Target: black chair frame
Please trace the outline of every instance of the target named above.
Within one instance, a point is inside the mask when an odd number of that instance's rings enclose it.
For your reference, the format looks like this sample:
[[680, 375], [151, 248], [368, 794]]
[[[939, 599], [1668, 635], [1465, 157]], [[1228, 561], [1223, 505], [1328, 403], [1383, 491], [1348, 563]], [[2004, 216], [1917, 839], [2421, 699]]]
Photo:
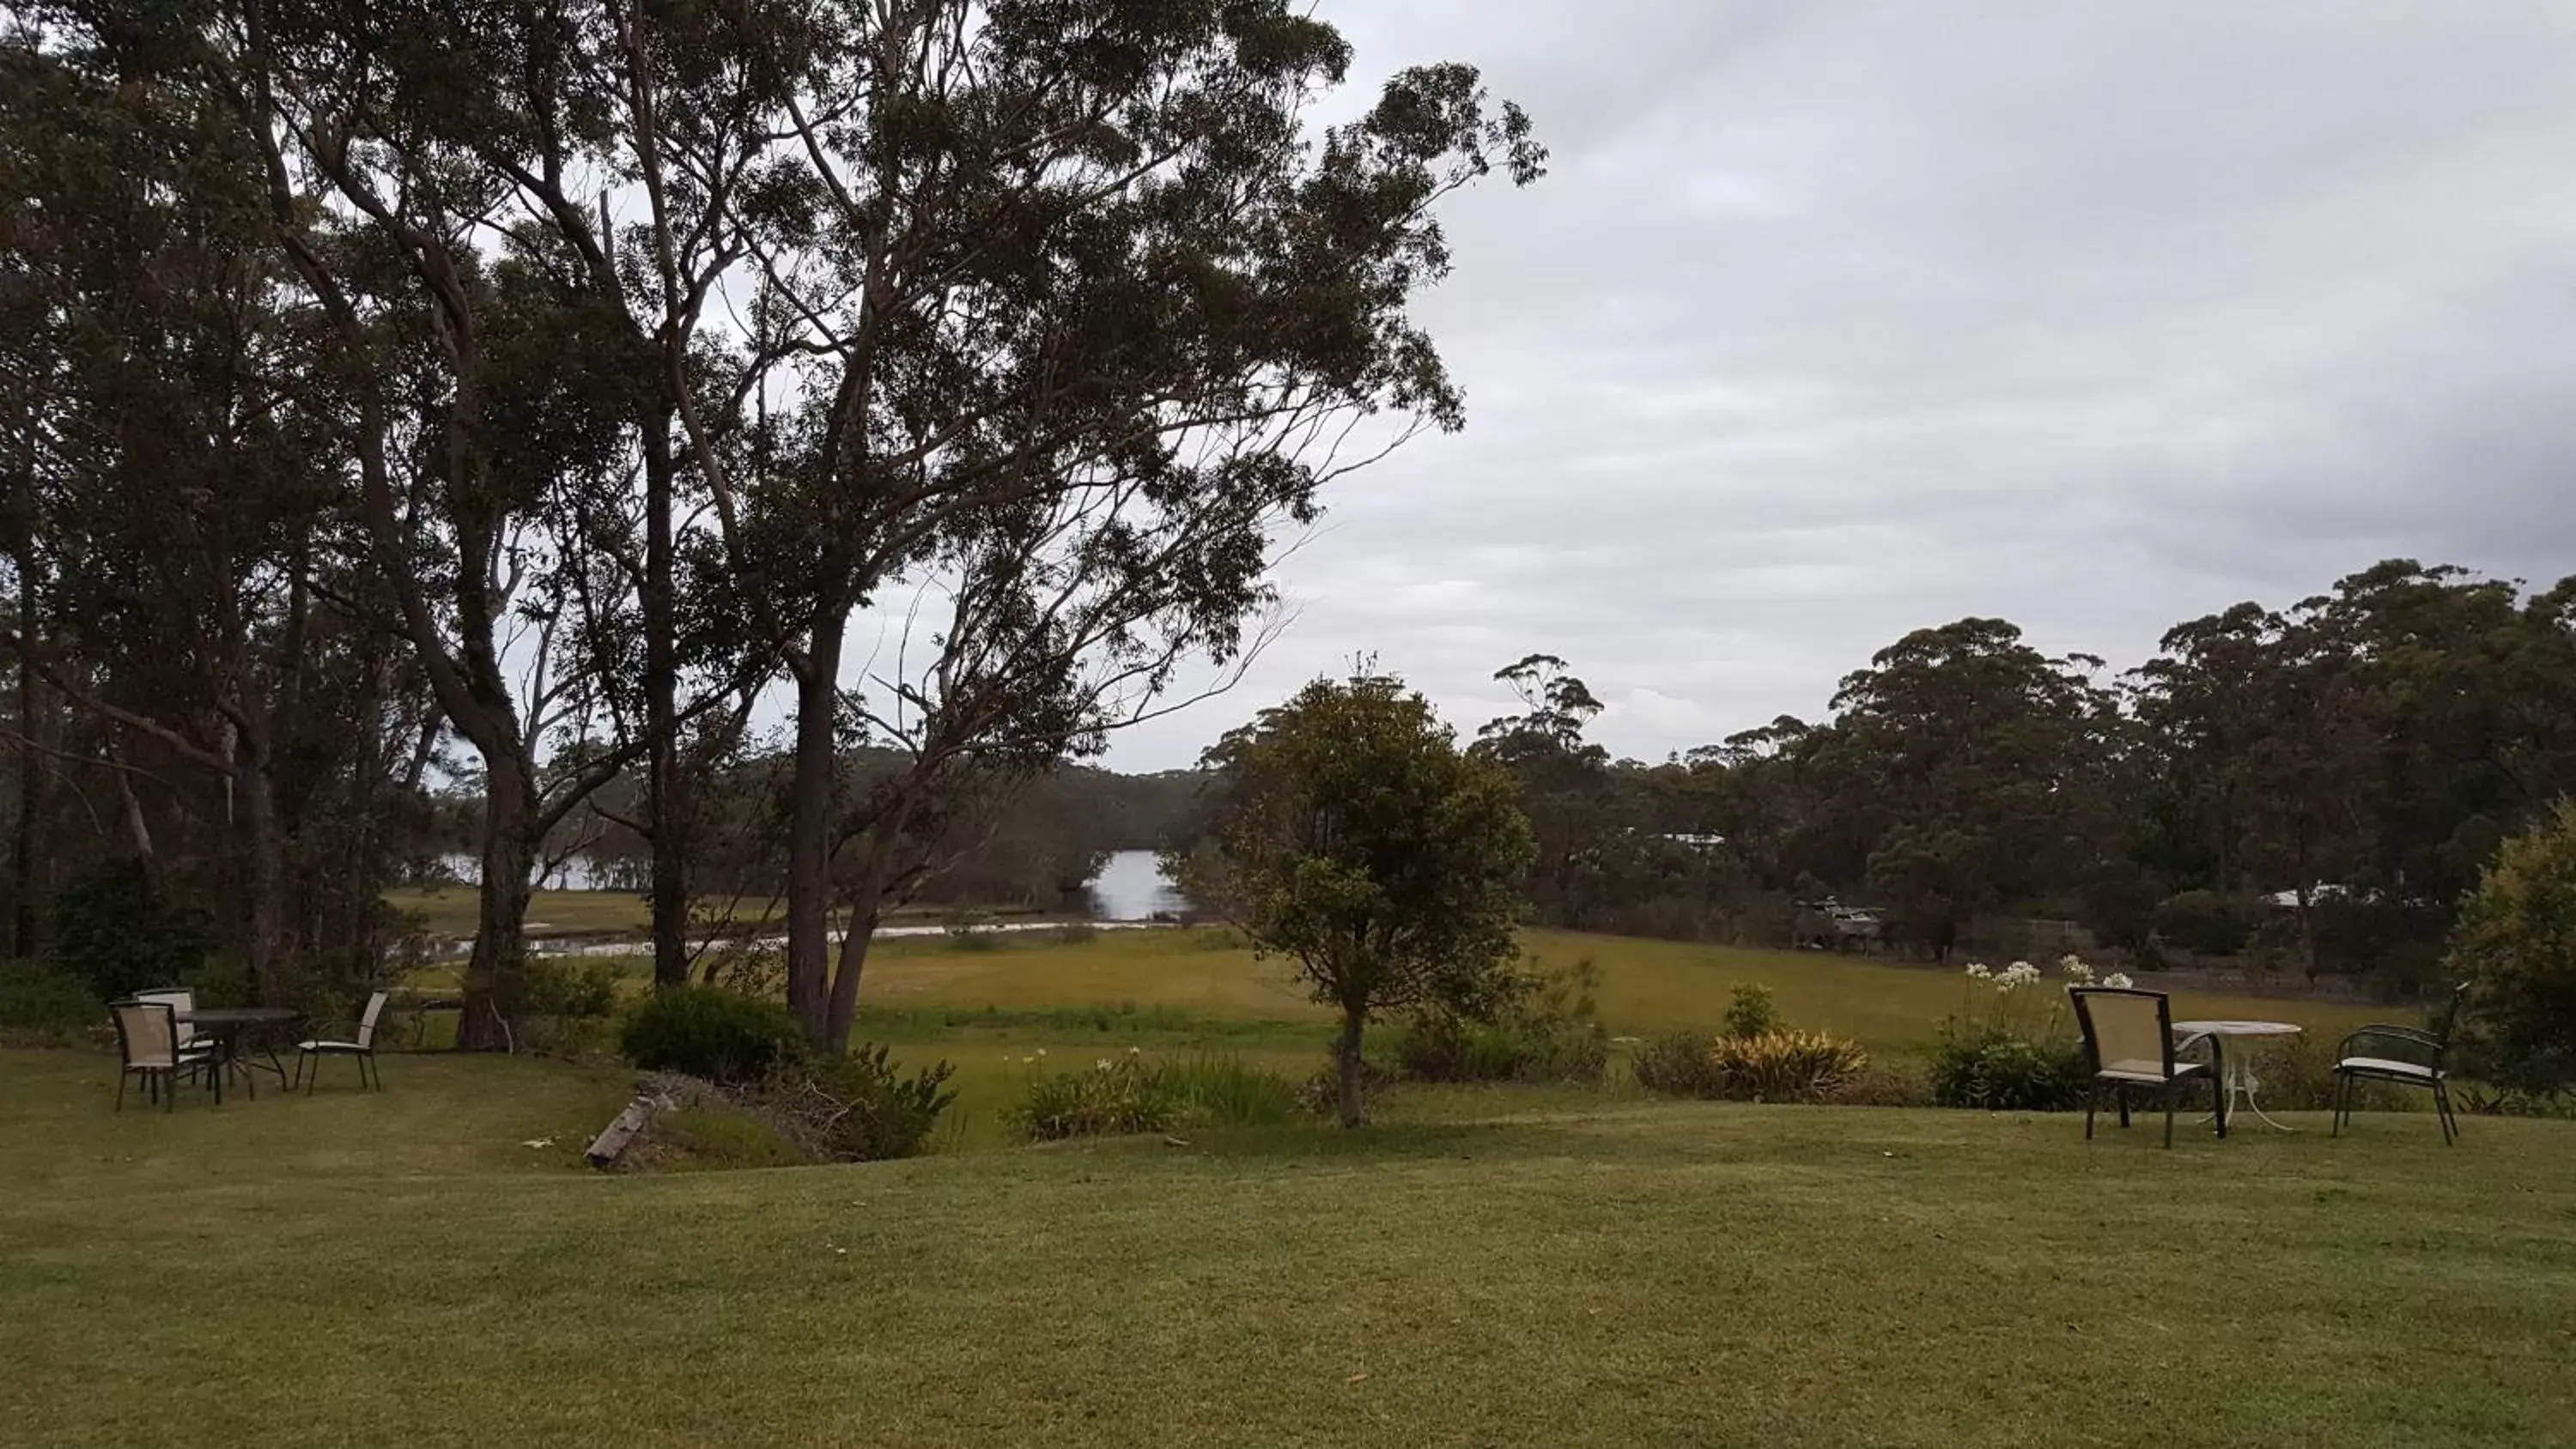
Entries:
[[[2096, 1115], [2104, 1087], [2112, 1087], [2123, 1130], [2131, 1126], [2131, 1087], [2156, 1091], [2162, 1099], [2166, 1117], [2164, 1147], [2173, 1146], [2177, 1097], [2187, 1086], [2205, 1079], [2212, 1087], [2217, 1136], [2224, 1140], [2228, 1131], [2226, 1092], [2221, 1044], [2215, 1035], [2194, 1038], [2209, 1043], [2212, 1058], [2208, 1063], [2179, 1061], [2173, 1037], [2170, 999], [2165, 993], [2133, 988], [2105, 987], [2069, 987], [2069, 993], [2082, 1035], [2087, 1066], [2092, 1074], [2087, 1090], [2085, 1132], [2087, 1140], [2093, 1139]], [[2092, 997], [2146, 998], [2155, 1002], [2164, 1080], [2159, 1084], [2106, 1076], [2091, 1008]]]
[[[2433, 1097], [2438, 1121], [2446, 1145], [2455, 1145], [2461, 1130], [2447, 1088], [2447, 1063], [2450, 1041], [2470, 988], [2464, 983], [2454, 987], [2436, 1026], [2430, 1030], [2390, 1024], [2366, 1024], [2347, 1035], [2337, 1049], [2335, 1073], [2337, 1079], [2332, 1134], [2337, 1137], [2350, 1120], [2354, 1097], [2362, 1080], [2429, 1089]], [[2387, 1041], [2422, 1049], [2428, 1056], [2427, 1075], [2353, 1065], [2355, 1044], [2367, 1040]]]
[[[189, 1061], [177, 1057], [176, 1009], [163, 1002], [123, 998], [110, 1003], [110, 1013], [119, 1037], [120, 1073], [113, 1111], [120, 1112], [128, 1077], [139, 1075], [146, 1079], [147, 1103], [163, 1105], [166, 1112], [175, 1110], [176, 1087], [181, 1076], [193, 1080], [213, 1065], [211, 1058]], [[168, 1033], [176, 1065], [169, 1067], [132, 1065], [132, 1050], [121, 1009], [156, 1011], [169, 1018]]]

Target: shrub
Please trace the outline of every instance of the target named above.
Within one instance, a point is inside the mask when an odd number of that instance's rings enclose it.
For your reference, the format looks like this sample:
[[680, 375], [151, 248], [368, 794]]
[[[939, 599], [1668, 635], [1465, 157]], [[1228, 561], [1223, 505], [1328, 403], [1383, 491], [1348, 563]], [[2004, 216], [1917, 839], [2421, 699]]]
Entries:
[[77, 1039], [110, 1018], [106, 1006], [87, 981], [68, 972], [50, 969], [34, 961], [0, 961], [0, 1030], [44, 1040]]
[[803, 1056], [803, 1038], [797, 1023], [782, 1005], [713, 987], [697, 986], [657, 992], [641, 1003], [625, 1024], [620, 1047], [628, 1060], [642, 1069], [674, 1071], [718, 1082], [736, 1083], [758, 1081]]
[[1953, 1023], [1943, 1029], [1933, 1062], [1931, 1095], [1938, 1106], [1973, 1109], [2054, 1111], [2082, 1105], [2090, 1078], [2080, 1048], [2046, 1045], [2020, 1035]]
[[59, 969], [86, 980], [100, 1000], [113, 1000], [139, 990], [189, 981], [205, 964], [217, 944], [211, 921], [204, 912], [170, 903], [140, 861], [109, 860], [80, 871], [65, 882], [55, 899], [53, 956]]
[[1434, 1009], [1414, 1014], [1395, 1040], [1394, 1057], [1399, 1075], [1417, 1081], [1460, 1082], [1599, 1082], [1607, 1067], [1607, 1035], [1594, 1019], [1599, 968], [1588, 956], [1565, 968], [1545, 969], [1536, 961], [1509, 986], [1489, 1019], [1477, 1019], [1452, 1010]]
[[1184, 1060], [1166, 1063], [1157, 1068], [1166, 1091], [1180, 1104], [1182, 1118], [1190, 1123], [1220, 1126], [1271, 1126], [1285, 1123], [1298, 1112], [1297, 1085], [1279, 1074], [1250, 1064], [1232, 1053], [1202, 1052]]
[[887, 1045], [857, 1048], [844, 1057], [798, 1057], [779, 1069], [763, 1086], [758, 1099], [787, 1134], [812, 1155], [828, 1161], [874, 1161], [918, 1155], [928, 1141], [942, 1113], [952, 1106], [956, 1095], [946, 1085], [955, 1068], [945, 1060], [905, 1078], [891, 1062]]
[[1725, 1035], [1729, 1037], [1760, 1037], [1783, 1029], [1774, 1005], [1772, 991], [1767, 985], [1756, 983], [1738, 983], [1733, 986], [1724, 1021]]
[[1123, 1059], [1101, 1058], [1092, 1069], [1060, 1072], [1032, 1078], [1023, 1103], [1010, 1114], [1032, 1141], [1051, 1141], [1083, 1136], [1108, 1136], [1164, 1131], [1173, 1126], [1180, 1112], [1180, 1100], [1161, 1074], [1147, 1067], [1133, 1048]]
[[1631, 1074], [1642, 1088], [1667, 1095], [1712, 1098], [1722, 1095], [1723, 1082], [1714, 1066], [1714, 1039], [1702, 1033], [1682, 1032], [1658, 1037], [1639, 1046], [1631, 1059]]
[[1762, 1035], [1720, 1038], [1711, 1049], [1713, 1067], [1725, 1096], [1768, 1102], [1814, 1102], [1865, 1069], [1868, 1055], [1855, 1043], [1820, 1033], [1770, 1032]]
[[579, 965], [560, 959], [538, 958], [526, 962], [522, 991], [522, 1010], [529, 1015], [575, 1020], [603, 1018], [612, 1014], [616, 1006], [618, 972], [612, 962], [597, 959]]
[[2275, 909], [2261, 897], [2194, 889], [2171, 896], [2154, 910], [2153, 927], [2166, 943], [2201, 955], [2236, 956]]
[[2504, 844], [2463, 913], [2452, 940], [2449, 961], [2453, 973], [2472, 984], [2474, 1016], [2467, 1042], [2482, 1072], [2496, 1084], [2527, 1095], [2544, 1096], [2576, 1085], [2576, 801], [2561, 803], [2551, 819]]

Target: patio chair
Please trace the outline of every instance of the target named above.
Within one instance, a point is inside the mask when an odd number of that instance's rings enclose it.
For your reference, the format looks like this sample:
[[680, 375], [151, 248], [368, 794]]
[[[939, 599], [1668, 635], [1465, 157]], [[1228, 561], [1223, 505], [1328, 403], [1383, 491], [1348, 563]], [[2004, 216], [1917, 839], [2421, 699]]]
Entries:
[[212, 1041], [200, 1041], [193, 1023], [189, 1018], [195, 1007], [192, 988], [173, 986], [134, 991], [128, 999], [139, 1002], [165, 1005], [173, 1010], [177, 1048], [182, 1056], [209, 1054], [212, 1049]]
[[193, 1055], [183, 1052], [178, 1045], [180, 1024], [173, 1007], [165, 1000], [124, 999], [110, 1006], [119, 1038], [121, 1065], [114, 1110], [120, 1112], [127, 1079], [140, 1074], [147, 1083], [147, 1100], [161, 1102], [167, 1111], [175, 1108], [175, 1091], [179, 1078], [213, 1070], [213, 1062], [201, 1052]]
[[[373, 1043], [379, 1020], [390, 993], [379, 990], [372, 993], [360, 1018], [355, 1024], [335, 1023], [317, 1029], [316, 1038], [298, 1042], [297, 1081], [304, 1085], [309, 1097], [318, 1079], [319, 1058], [331, 1055], [351, 1056], [358, 1062], [362, 1086], [370, 1085], [369, 1079], [372, 1072], [374, 1090], [382, 1089], [380, 1068], [377, 1064]], [[336, 1028], [347, 1029], [351, 1036], [347, 1039], [328, 1038], [320, 1033]], [[309, 1062], [312, 1076], [306, 1075]]]
[[[2337, 1136], [2350, 1119], [2353, 1100], [2361, 1081], [2373, 1081], [2427, 1089], [2431, 1093], [2446, 1145], [2454, 1144], [2460, 1129], [2447, 1090], [2447, 1057], [2450, 1039], [2470, 988], [2464, 983], [2454, 988], [2432, 1030], [2394, 1025], [2364, 1025], [2348, 1035], [2337, 1048], [2335, 1113], [2332, 1134]], [[2378, 1044], [2379, 1051], [2361, 1050], [2365, 1042]]]
[[2208, 1082], [2216, 1102], [2217, 1135], [2226, 1136], [2225, 1092], [2216, 1065], [2217, 1044], [2211, 1039], [2212, 1062], [2179, 1061], [2171, 1027], [2170, 1000], [2164, 993], [2124, 988], [2068, 988], [2093, 1076], [2087, 1091], [2086, 1138], [2093, 1138], [2095, 1114], [2104, 1088], [2109, 1086], [2117, 1100], [2122, 1128], [2130, 1126], [2130, 1090], [2153, 1089], [2163, 1097], [2166, 1117], [2165, 1147], [2172, 1147], [2176, 1098], [2195, 1083]]

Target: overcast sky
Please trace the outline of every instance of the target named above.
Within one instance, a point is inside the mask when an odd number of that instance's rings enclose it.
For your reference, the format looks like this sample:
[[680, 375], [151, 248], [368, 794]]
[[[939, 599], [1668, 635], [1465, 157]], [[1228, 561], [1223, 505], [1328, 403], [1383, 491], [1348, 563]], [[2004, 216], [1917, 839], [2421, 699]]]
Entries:
[[1426, 439], [1345, 485], [1280, 576], [1300, 615], [1239, 691], [1126, 735], [1110, 762], [1134, 771], [1187, 764], [1219, 732], [1363, 650], [1426, 690], [1464, 733], [1508, 703], [1491, 672], [1536, 649], [1563, 655], [1611, 707], [1595, 731], [1615, 752], [1652, 759], [1788, 713], [1821, 717], [1836, 679], [1907, 630], [1977, 613], [2016, 620], [2039, 647], [2138, 663], [2168, 624], [2247, 598], [2287, 604], [2385, 556], [2414, 556], [2547, 583], [2576, 567], [2576, 6], [2538, 3], [1724, 3], [1627, 0], [1333, 0], [1369, 85], [1400, 64], [1465, 59], [1530, 111], [1553, 154], [1551, 176], [1527, 192], [1496, 183], [1450, 211], [1456, 275], [1420, 308], [1470, 399], [1466, 433]]

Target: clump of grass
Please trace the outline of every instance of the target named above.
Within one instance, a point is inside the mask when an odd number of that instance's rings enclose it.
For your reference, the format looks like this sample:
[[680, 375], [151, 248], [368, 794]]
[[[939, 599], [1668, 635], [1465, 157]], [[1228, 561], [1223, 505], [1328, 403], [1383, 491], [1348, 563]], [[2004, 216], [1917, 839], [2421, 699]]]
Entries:
[[1283, 1076], [1248, 1064], [1234, 1054], [1202, 1053], [1178, 1061], [1148, 1061], [1133, 1047], [1123, 1057], [1098, 1059], [1091, 1067], [1032, 1077], [1021, 1104], [1009, 1114], [1031, 1141], [1049, 1141], [1088, 1136], [1113, 1136], [1168, 1131], [1185, 1126], [1254, 1126], [1283, 1124], [1297, 1111], [1297, 1088]]

